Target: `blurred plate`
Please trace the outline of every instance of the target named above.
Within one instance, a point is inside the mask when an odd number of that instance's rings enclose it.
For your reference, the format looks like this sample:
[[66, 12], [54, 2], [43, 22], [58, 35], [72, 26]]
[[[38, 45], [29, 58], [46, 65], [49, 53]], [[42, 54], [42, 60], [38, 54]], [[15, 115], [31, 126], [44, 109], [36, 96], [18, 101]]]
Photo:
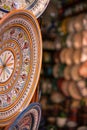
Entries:
[[75, 17], [74, 22], [74, 28], [76, 32], [79, 32], [83, 30], [83, 21], [82, 21], [84, 17], [84, 14], [80, 14], [80, 15], [77, 16], [79, 17]]
[[55, 91], [53, 91], [51, 97], [50, 98], [53, 103], [60, 103], [64, 101], [65, 99], [63, 95], [59, 92]]
[[80, 100], [82, 99], [82, 97], [76, 84], [77, 83], [72, 81], [69, 83], [68, 90], [70, 95], [73, 99]]
[[66, 66], [64, 70], [64, 77], [66, 80], [70, 80], [71, 79], [71, 75], [69, 74], [71, 74], [71, 70], [72, 66]]
[[87, 61], [86, 61], [80, 65], [79, 70], [79, 75], [85, 78], [87, 78]]
[[82, 31], [82, 46], [85, 47], [87, 46], [87, 30], [83, 30], [85, 31]]
[[67, 52], [68, 48], [63, 48], [60, 53], [60, 59], [62, 63], [65, 63], [65, 55]]
[[28, 11], [26, 10], [17, 10], [10, 12], [7, 16], [0, 21], [0, 126], [4, 126], [10, 123], [20, 112], [21, 111], [27, 107], [31, 101], [36, 89], [40, 73], [41, 66], [42, 52], [42, 41], [40, 29], [38, 25], [38, 23], [34, 16]]
[[73, 48], [67, 48], [67, 52], [65, 54], [65, 63], [68, 65], [72, 65], [73, 63], [73, 59], [72, 61], [74, 50]]
[[43, 13], [47, 6], [50, 0], [1, 0], [0, 3], [0, 17], [3, 17], [4, 14], [7, 13], [12, 10], [17, 9], [26, 9], [32, 11], [32, 12], [37, 18]]
[[76, 49], [81, 49], [82, 47], [82, 33], [80, 32], [76, 33], [73, 35], [73, 47]]
[[87, 126], [81, 126], [76, 129], [78, 130], [87, 130]]
[[66, 41], [67, 48], [68, 47], [70, 48], [74, 45], [72, 45], [73, 33], [69, 33], [71, 34], [68, 34]]
[[87, 97], [87, 92], [86, 81], [83, 79], [77, 82], [77, 84], [78, 88], [80, 92], [83, 97]]
[[80, 64], [81, 62], [81, 49], [75, 49], [73, 55], [73, 60], [74, 64]]
[[82, 48], [81, 61], [82, 62], [86, 62], [87, 60], [87, 46], [86, 46]]
[[72, 80], [79, 81], [81, 78], [80, 74], [79, 76], [79, 71], [80, 65], [73, 65], [71, 69], [71, 76]]
[[69, 93], [68, 89], [69, 81], [65, 80], [66, 81], [63, 81], [62, 85], [61, 90], [64, 95], [68, 97], [70, 96]]

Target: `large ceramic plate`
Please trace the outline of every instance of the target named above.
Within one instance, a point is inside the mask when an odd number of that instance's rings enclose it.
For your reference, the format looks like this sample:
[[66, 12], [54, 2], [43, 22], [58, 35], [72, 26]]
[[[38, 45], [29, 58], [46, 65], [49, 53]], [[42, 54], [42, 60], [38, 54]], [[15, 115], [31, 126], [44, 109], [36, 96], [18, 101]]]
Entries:
[[38, 81], [39, 76], [41, 67], [42, 51], [42, 41], [40, 29], [37, 21], [33, 15], [28, 11], [22, 10], [17, 10], [11, 12], [3, 18], [0, 22], [0, 125], [4, 125], [4, 126], [14, 119], [20, 112], [21, 111], [27, 107], [32, 99], [34, 92], [35, 92]]
[[29, 105], [29, 107], [28, 107], [21, 113], [20, 114], [13, 123], [8, 129], [9, 130], [38, 130], [39, 125], [41, 117], [41, 109], [40, 104], [36, 103], [31, 103], [33, 104]]
[[0, 0], [0, 17], [4, 17], [2, 16], [6, 14], [4, 13], [7, 13], [12, 10], [15, 9], [27, 9], [32, 11], [33, 13], [37, 18], [43, 13], [47, 6], [50, 0]]

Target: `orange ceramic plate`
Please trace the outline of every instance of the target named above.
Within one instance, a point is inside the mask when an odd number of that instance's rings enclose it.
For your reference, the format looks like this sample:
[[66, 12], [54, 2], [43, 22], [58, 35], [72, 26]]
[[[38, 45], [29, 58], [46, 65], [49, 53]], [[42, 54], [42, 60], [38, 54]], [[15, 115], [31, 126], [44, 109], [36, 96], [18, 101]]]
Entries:
[[73, 99], [80, 100], [82, 99], [82, 97], [76, 84], [77, 83], [73, 81], [72, 80], [69, 84], [68, 90], [70, 95]]
[[37, 86], [38, 81], [40, 73], [42, 56], [42, 41], [40, 29], [38, 23], [36, 19], [29, 11], [21, 10], [15, 10], [17, 11], [13, 11], [7, 15], [0, 21], [0, 126], [4, 126], [8, 124], [23, 110], [28, 106], [31, 101]]

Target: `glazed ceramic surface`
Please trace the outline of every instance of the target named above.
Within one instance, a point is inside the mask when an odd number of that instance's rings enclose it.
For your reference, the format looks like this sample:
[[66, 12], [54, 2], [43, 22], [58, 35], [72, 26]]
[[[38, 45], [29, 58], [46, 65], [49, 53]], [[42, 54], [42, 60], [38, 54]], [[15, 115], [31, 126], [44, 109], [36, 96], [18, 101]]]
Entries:
[[24, 9], [31, 10], [33, 13], [37, 18], [43, 13], [47, 6], [50, 0], [1, 0], [0, 3], [0, 17], [2, 17], [7, 13], [12, 10], [17, 9]]
[[15, 10], [17, 11], [13, 11], [0, 21], [0, 125], [4, 125], [9, 124], [10, 121], [15, 117], [24, 109], [28, 106], [32, 98], [35, 91], [37, 85], [40, 72], [42, 55], [42, 41], [40, 29], [37, 21], [33, 15], [28, 11], [22, 10]]
[[40, 122], [41, 116], [41, 109], [39, 104], [37, 103], [31, 103], [33, 104], [29, 105], [29, 107], [28, 107], [21, 113], [10, 127], [9, 130], [37, 130]]

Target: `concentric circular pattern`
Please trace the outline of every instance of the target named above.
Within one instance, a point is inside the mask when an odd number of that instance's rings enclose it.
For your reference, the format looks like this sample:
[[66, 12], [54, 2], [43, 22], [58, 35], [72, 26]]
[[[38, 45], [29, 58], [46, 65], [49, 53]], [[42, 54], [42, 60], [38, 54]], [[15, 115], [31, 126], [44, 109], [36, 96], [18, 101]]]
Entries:
[[[34, 0], [35, 1], [33, 2], [32, 3], [31, 6], [27, 5], [29, 6], [25, 9], [31, 10], [33, 13], [37, 18], [40, 17], [43, 12], [44, 12], [48, 5], [50, 0]], [[32, 0], [30, 1], [34, 1]], [[29, 0], [28, 0], [28, 1], [29, 1]]]
[[23, 129], [26, 130], [24, 129], [33, 130], [37, 130], [38, 129], [41, 117], [41, 108], [39, 104], [37, 103], [33, 103], [28, 106], [30, 107], [28, 107], [21, 113], [20, 114], [10, 127], [10, 128], [7, 129], [10, 130], [15, 130], [13, 129], [17, 130], [21, 130]]
[[6, 35], [6, 33], [4, 33], [3, 38], [5, 38], [4, 40], [0, 45], [0, 94], [3, 94], [11, 89], [11, 85], [12, 87], [14, 83], [14, 81], [15, 83], [18, 78], [17, 74], [18, 76], [20, 72], [20, 68], [22, 63], [22, 56], [20, 48], [17, 43], [16, 41], [12, 40], [12, 38], [9, 38], [7, 41], [7, 38], [5, 37], [9, 37], [4, 35]]
[[4, 126], [8, 124], [9, 124], [9, 122], [17, 116], [20, 112], [21, 111], [26, 108], [29, 104], [35, 91], [37, 85], [40, 72], [42, 55], [42, 42], [40, 29], [38, 25], [38, 23], [34, 16], [28, 11], [22, 10], [15, 10], [17, 11], [13, 11], [6, 16], [5, 18], [0, 21], [0, 126]]
[[9, 79], [12, 74], [12, 73], [14, 69], [14, 57], [11, 51], [7, 50], [3, 52], [2, 52], [0, 56], [0, 83], [3, 83]]
[[0, 3], [0, 17], [4, 17], [2, 16], [4, 15], [10, 11], [16, 9], [27, 9], [32, 11], [33, 13], [37, 18], [43, 13], [47, 6], [50, 0], [1, 0]]

